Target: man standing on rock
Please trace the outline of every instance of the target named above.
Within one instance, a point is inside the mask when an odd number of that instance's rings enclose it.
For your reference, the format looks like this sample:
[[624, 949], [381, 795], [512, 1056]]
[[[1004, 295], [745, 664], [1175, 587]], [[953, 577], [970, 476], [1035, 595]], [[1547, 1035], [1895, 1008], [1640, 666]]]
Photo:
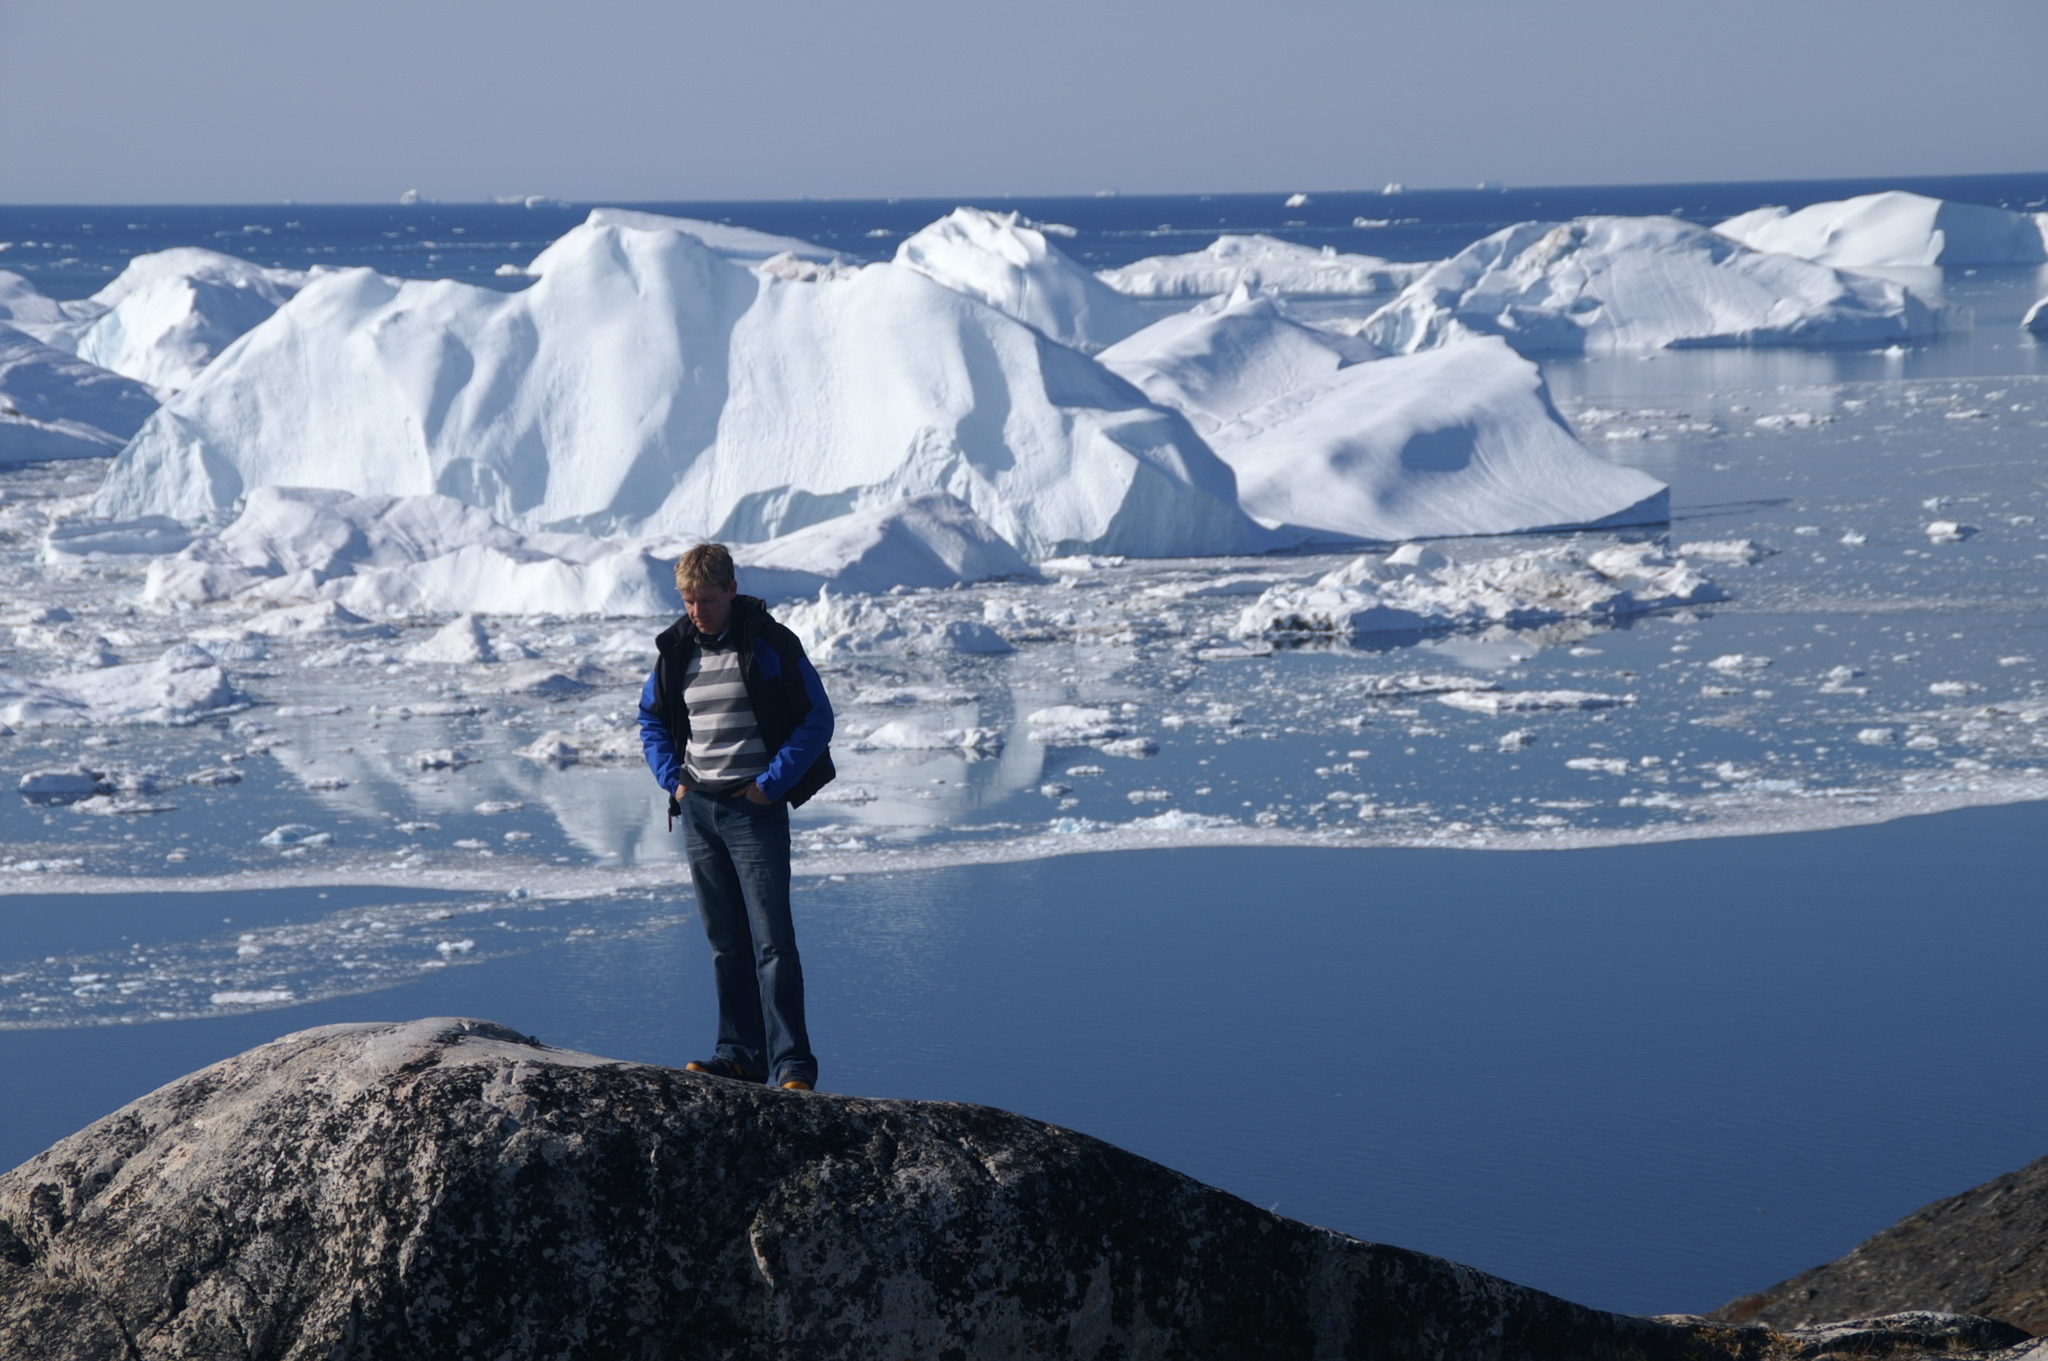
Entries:
[[818, 1075], [805, 1024], [802, 969], [790, 913], [790, 813], [836, 775], [828, 748], [834, 717], [821, 682], [796, 636], [769, 615], [761, 599], [738, 594], [733, 559], [723, 544], [699, 544], [679, 557], [673, 570], [687, 613], [656, 638], [658, 660], [641, 693], [639, 721], [646, 760], [669, 799], [670, 826], [682, 819], [693, 883], [712, 952], [718, 1005], [718, 1042], [714, 1057], [686, 1064], [690, 1072], [811, 1091]]

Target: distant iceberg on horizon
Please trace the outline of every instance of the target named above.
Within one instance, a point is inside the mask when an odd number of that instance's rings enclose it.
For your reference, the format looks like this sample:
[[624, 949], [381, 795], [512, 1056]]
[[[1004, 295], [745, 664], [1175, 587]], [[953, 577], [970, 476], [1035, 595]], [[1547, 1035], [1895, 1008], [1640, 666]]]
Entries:
[[1940, 311], [1896, 282], [1841, 270], [1785, 254], [1754, 250], [1729, 237], [1677, 218], [1593, 216], [1562, 223], [1534, 221], [1499, 230], [1432, 268], [1360, 325], [1359, 333], [1392, 353], [1415, 353], [1471, 334], [1498, 335], [1524, 353], [1561, 354], [1710, 346], [1885, 346], [1939, 333]]
[[2038, 264], [2048, 260], [2048, 213], [2026, 213], [1940, 199], [1903, 191], [1890, 191], [1843, 200], [1818, 203], [1793, 211], [1780, 207], [1760, 208], [1719, 223], [1713, 230], [1758, 250], [1781, 252], [1842, 269], [1930, 266]]

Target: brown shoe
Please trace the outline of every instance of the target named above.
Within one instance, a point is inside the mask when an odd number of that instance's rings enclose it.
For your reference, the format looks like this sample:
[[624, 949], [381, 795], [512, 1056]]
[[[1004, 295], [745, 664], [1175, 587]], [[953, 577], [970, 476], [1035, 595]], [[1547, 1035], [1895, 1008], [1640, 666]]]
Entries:
[[708, 1060], [688, 1062], [685, 1066], [685, 1071], [733, 1080], [758, 1084], [764, 1082], [761, 1076], [751, 1073], [723, 1058], [713, 1058]]
[[812, 1083], [797, 1079], [792, 1079], [781, 1084], [782, 1088], [786, 1090], [810, 1092], [814, 1090]]

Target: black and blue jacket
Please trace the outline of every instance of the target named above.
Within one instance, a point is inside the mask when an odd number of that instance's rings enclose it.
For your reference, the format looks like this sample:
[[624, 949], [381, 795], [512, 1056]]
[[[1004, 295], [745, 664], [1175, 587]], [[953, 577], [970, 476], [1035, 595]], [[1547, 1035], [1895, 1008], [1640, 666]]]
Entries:
[[[798, 807], [837, 775], [828, 749], [835, 719], [820, 679], [795, 635], [771, 617], [761, 599], [743, 595], [734, 598], [726, 629], [739, 655], [742, 677], [770, 763], [757, 782], [769, 797]], [[686, 614], [656, 638], [658, 661], [644, 685], [638, 712], [643, 746], [649, 768], [664, 791], [672, 793], [685, 779], [682, 757], [691, 728], [682, 689], [701, 635]]]

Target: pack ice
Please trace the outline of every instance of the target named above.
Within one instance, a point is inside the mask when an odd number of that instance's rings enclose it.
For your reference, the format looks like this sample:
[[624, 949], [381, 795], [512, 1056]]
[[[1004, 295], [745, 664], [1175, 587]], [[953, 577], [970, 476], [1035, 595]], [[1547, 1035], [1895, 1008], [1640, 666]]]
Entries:
[[100, 518], [206, 517], [260, 486], [332, 486], [361, 495], [452, 495], [517, 530], [762, 541], [859, 510], [939, 491], [959, 497], [1012, 546], [1031, 558], [1083, 551], [1151, 555], [1227, 553], [1265, 546], [1271, 539], [1238, 508], [1233, 476], [1178, 415], [1155, 407], [1089, 359], [993, 307], [900, 264], [816, 271], [747, 269], [683, 230], [639, 226], [597, 215], [553, 244], [531, 264], [538, 282], [513, 295], [448, 281], [399, 283], [359, 269], [319, 277], [226, 353], [148, 423], [117, 459], [93, 507]]
[[1363, 555], [1306, 586], [1283, 585], [1269, 590], [1242, 611], [1236, 629], [1242, 636], [1320, 634], [1348, 637], [1385, 632], [1435, 631], [1496, 625], [1525, 627], [1581, 618], [1606, 618], [1726, 599], [1725, 592], [1686, 563], [1645, 544], [1621, 544], [1590, 552], [1559, 548], [1458, 563], [1423, 545], [1407, 544], [1386, 555]]
[[1227, 295], [1241, 288], [1280, 294], [1365, 294], [1394, 291], [1407, 285], [1429, 268], [1428, 264], [1398, 263], [1374, 256], [1338, 253], [1331, 247], [1313, 247], [1261, 234], [1225, 234], [1200, 251], [1178, 255], [1149, 257], [1119, 268], [1100, 271], [1096, 276], [1121, 293], [1135, 297], [1186, 298]]
[[1548, 399], [1539, 370], [1497, 338], [1473, 337], [1422, 353], [1385, 358], [1369, 343], [1306, 326], [1287, 317], [1272, 299], [1240, 292], [1159, 322], [1102, 353], [1101, 361], [1159, 402], [1184, 412], [1236, 474], [1241, 504], [1264, 525], [1302, 527], [1329, 536], [1391, 542], [1423, 537], [1516, 532], [1555, 527], [1661, 523], [1668, 518], [1668, 488], [1646, 474], [1611, 464], [1587, 451], [1565, 426]]
[[1413, 353], [1470, 333], [1500, 335], [1524, 353], [1602, 351], [1726, 345], [1886, 345], [1936, 333], [1938, 312], [1898, 283], [1838, 270], [1789, 255], [1757, 251], [1718, 233], [1674, 218], [1593, 216], [1562, 223], [1528, 222], [1498, 231], [1435, 266], [1363, 323], [1360, 333], [1391, 352]]
[[1810, 205], [1793, 212], [1783, 207], [1763, 207], [1719, 223], [1714, 231], [1761, 251], [1782, 252], [1839, 268], [2020, 264], [2036, 264], [2048, 259], [2048, 213], [2025, 213], [1946, 200], [1902, 191], [1891, 191]]

